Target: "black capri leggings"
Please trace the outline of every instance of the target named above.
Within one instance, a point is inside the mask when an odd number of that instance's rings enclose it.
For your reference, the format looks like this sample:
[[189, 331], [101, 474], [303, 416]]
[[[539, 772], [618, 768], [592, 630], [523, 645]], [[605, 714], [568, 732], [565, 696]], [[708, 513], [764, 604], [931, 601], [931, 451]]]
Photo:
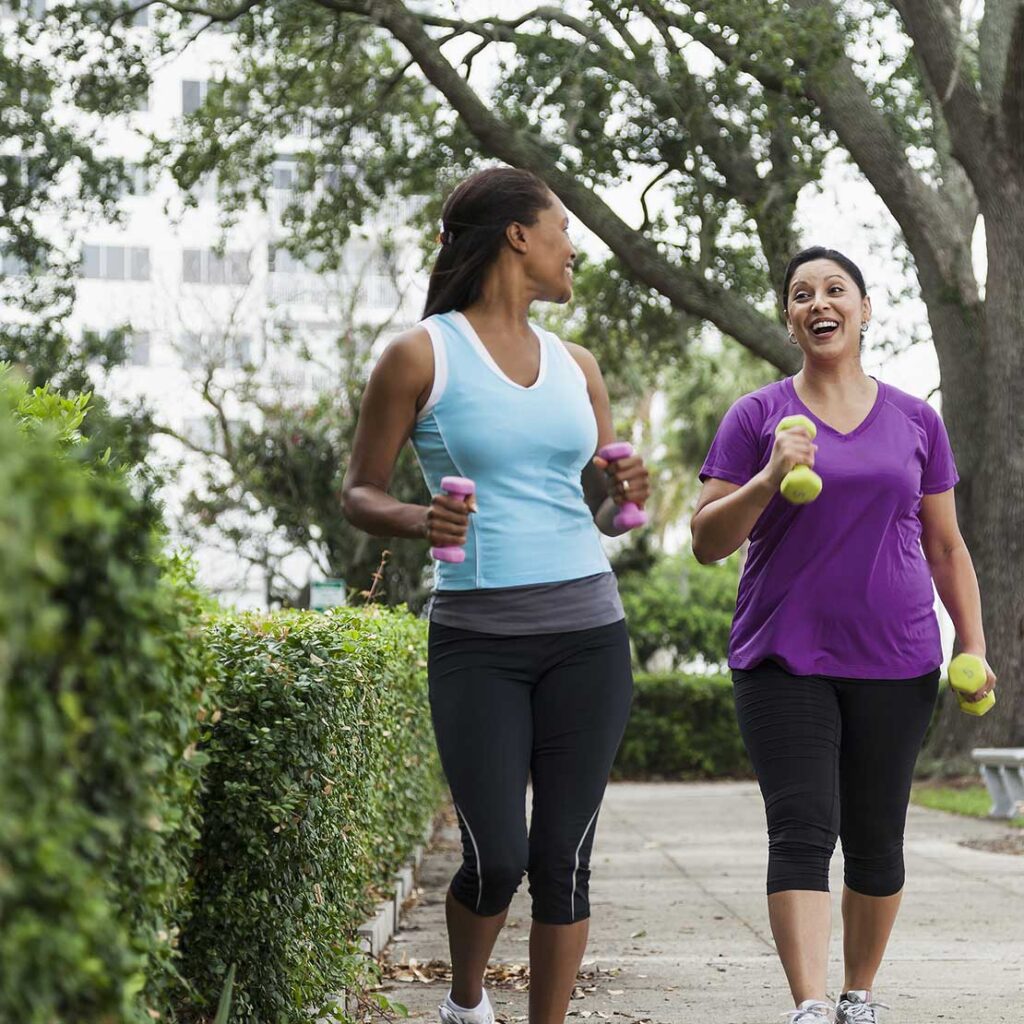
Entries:
[[[428, 682], [433, 722], [442, 763], [452, 793], [462, 834], [463, 862], [450, 887], [454, 898], [479, 915], [490, 916], [506, 910], [524, 874], [528, 872], [534, 919], [549, 924], [569, 924], [589, 917], [589, 860], [598, 812], [612, 764], [627, 721], [632, 694], [631, 654], [625, 622], [565, 633], [522, 636], [493, 635], [430, 623]], [[525, 800], [528, 777], [533, 787], [532, 820], [527, 834]]]
[[857, 893], [879, 897], [895, 894], [904, 884], [903, 837], [914, 765], [936, 702], [939, 669], [914, 679], [876, 680], [792, 675], [772, 661], [764, 661], [751, 670], [733, 670], [734, 694], [741, 733], [756, 772], [765, 803], [769, 839], [768, 894], [786, 890], [828, 890], [829, 864], [837, 835], [841, 836], [846, 886]]

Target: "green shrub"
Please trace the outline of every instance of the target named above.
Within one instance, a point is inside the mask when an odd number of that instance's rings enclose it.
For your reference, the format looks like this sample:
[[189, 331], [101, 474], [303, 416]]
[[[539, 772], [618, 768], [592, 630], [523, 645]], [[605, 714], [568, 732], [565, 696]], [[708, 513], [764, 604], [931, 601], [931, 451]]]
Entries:
[[711, 667], [725, 663], [736, 598], [738, 563], [735, 557], [718, 564], [702, 566], [688, 553], [666, 556], [640, 549], [634, 552], [628, 550], [616, 560], [620, 564], [619, 587], [627, 619], [636, 662], [641, 668], [649, 670], [656, 655], [667, 657], [675, 670], [700, 657]]
[[158, 510], [146, 496], [134, 496], [128, 481], [76, 439], [83, 402], [39, 392], [33, 396], [0, 375], [0, 1020], [29, 1024], [151, 1023], [147, 1011], [173, 982], [174, 927], [197, 829], [195, 792], [201, 759], [187, 756], [195, 748], [211, 665], [196, 632], [199, 599], [191, 585], [187, 564], [161, 558]]
[[718, 676], [637, 675], [632, 714], [613, 769], [613, 778], [652, 778], [693, 779], [723, 777], [751, 777], [752, 771], [738, 730], [729, 678]]
[[237, 1024], [308, 1024], [308, 1013], [324, 1007], [331, 994], [355, 984], [358, 958], [352, 956], [355, 927], [370, 913], [376, 895], [418, 840], [438, 804], [441, 792], [426, 698], [424, 625], [407, 613], [372, 609], [337, 609], [327, 614], [296, 612], [222, 619], [211, 628], [210, 642], [226, 675], [220, 705], [208, 744], [202, 842], [193, 882], [192, 915], [183, 932], [184, 969], [206, 1011], [215, 1005], [228, 965], [237, 964], [232, 1019]]

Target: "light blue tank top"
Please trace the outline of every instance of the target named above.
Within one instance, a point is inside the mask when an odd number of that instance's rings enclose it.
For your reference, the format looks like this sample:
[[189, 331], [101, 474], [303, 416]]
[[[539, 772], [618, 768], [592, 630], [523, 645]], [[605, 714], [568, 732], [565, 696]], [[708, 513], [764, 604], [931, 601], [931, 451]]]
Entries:
[[436, 562], [435, 590], [446, 591], [514, 587], [578, 579], [611, 570], [582, 490], [581, 473], [597, 447], [597, 427], [583, 372], [558, 337], [533, 325], [540, 349], [539, 374], [532, 386], [520, 386], [501, 371], [464, 315], [449, 311], [423, 320], [434, 348], [434, 388], [419, 415], [411, 439], [430, 492], [438, 493], [443, 475], [471, 477], [476, 482], [478, 512], [470, 518], [464, 563]]

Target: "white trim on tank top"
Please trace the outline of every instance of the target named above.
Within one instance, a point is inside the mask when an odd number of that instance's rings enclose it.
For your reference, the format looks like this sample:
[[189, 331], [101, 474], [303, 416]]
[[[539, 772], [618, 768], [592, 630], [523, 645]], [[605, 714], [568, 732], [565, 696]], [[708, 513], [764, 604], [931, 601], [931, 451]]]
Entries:
[[547, 370], [547, 346], [541, 333], [531, 323], [530, 328], [537, 340], [539, 348], [539, 367], [537, 379], [529, 386], [521, 385], [507, 376], [499, 367], [467, 318], [459, 311], [451, 311], [450, 315], [460, 327], [486, 366], [498, 377], [513, 388], [524, 391], [531, 391], [540, 387], [546, 378]]
[[554, 333], [549, 331], [545, 331], [552, 343], [562, 354], [566, 358], [572, 369], [585, 391], [589, 393], [589, 389], [585, 373], [567, 346], [565, 342]]
[[425, 328], [430, 339], [434, 358], [434, 372], [432, 388], [425, 404], [418, 413], [416, 418], [417, 422], [422, 421], [436, 406], [440, 400], [446, 388], [448, 379], [448, 369], [447, 352], [441, 332], [436, 322], [431, 317], [421, 322], [420, 326]]

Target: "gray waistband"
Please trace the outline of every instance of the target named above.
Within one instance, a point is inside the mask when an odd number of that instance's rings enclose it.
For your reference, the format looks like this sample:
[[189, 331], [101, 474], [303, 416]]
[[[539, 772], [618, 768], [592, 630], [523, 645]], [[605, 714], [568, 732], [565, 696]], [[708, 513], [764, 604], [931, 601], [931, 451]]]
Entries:
[[618, 621], [625, 617], [614, 573], [608, 572], [572, 580], [519, 587], [435, 592], [430, 601], [428, 614], [431, 621], [458, 628], [494, 634], [513, 635], [564, 632], [593, 628]]

